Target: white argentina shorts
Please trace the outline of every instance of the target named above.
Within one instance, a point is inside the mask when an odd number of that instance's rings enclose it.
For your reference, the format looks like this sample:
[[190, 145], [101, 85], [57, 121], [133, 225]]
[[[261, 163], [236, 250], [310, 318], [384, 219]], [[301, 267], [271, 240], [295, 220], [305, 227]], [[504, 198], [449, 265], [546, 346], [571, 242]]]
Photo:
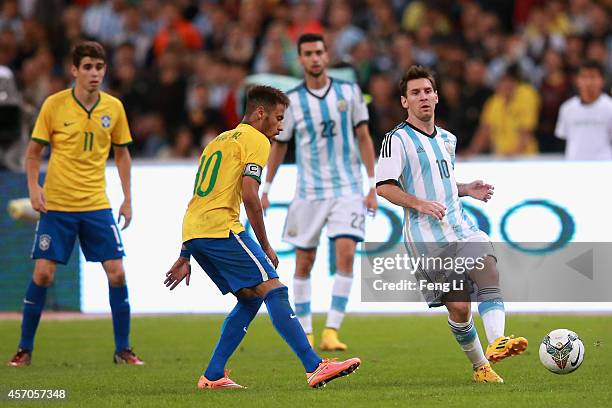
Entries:
[[342, 197], [319, 200], [309, 200], [294, 198], [289, 207], [283, 233], [283, 240], [301, 249], [317, 248], [323, 227], [327, 225], [327, 237], [332, 239], [347, 237], [359, 242], [364, 241], [365, 229], [365, 218], [366, 212], [363, 195], [356, 194]]

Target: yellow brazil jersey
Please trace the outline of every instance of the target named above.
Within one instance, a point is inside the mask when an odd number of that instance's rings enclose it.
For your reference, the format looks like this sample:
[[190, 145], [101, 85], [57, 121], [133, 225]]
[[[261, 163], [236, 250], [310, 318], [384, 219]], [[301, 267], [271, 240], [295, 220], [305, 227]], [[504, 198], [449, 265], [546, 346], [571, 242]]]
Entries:
[[44, 184], [45, 199], [49, 210], [66, 211], [71, 212], [96, 210], [110, 208], [110, 204], [106, 194], [105, 166], [108, 158], [111, 145], [128, 145], [132, 140], [126, 116], [122, 103], [117, 99], [101, 91], [97, 102], [89, 112], [76, 98], [71, 88], [52, 95], [46, 99], [41, 109], [32, 134], [32, 139], [41, 143], [50, 144], [51, 152]]
[[[534, 132], [538, 123], [540, 100], [536, 91], [532, 86], [525, 83], [521, 83], [516, 86], [512, 99], [507, 102], [501, 96], [496, 94], [490, 97], [485, 104], [481, 116], [481, 122], [489, 126], [491, 130], [491, 146], [494, 154], [503, 155], [515, 153], [520, 141], [520, 130]], [[538, 150], [537, 140], [532, 136], [527, 142], [525, 150], [519, 154], [535, 154]]]
[[234, 129], [222, 133], [206, 146], [201, 156], [194, 186], [193, 196], [189, 203], [183, 222], [182, 238], [183, 242], [196, 238], [227, 238], [231, 231], [237, 234], [245, 230], [239, 219], [242, 196], [242, 180], [247, 164], [255, 164], [261, 168], [265, 167], [270, 151], [270, 143], [266, 136], [248, 124], [240, 124]]

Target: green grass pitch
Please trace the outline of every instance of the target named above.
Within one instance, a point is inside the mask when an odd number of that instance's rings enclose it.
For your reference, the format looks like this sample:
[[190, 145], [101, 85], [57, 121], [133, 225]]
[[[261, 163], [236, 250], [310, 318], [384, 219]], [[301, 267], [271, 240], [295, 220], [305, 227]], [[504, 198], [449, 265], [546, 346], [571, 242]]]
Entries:
[[[495, 369], [506, 380], [505, 384], [472, 384], [470, 366], [450, 333], [443, 315], [413, 316], [391, 315], [347, 316], [340, 338], [349, 344], [350, 352], [327, 354], [334, 357], [359, 356], [364, 362], [356, 374], [333, 381], [323, 390], [308, 389], [300, 363], [273, 329], [266, 314], [257, 317], [240, 347], [228, 364], [234, 380], [249, 387], [245, 390], [199, 391], [196, 382], [208, 359], [216, 340], [223, 316], [183, 315], [158, 317], [135, 317], [132, 321], [132, 341], [136, 352], [148, 363], [142, 367], [112, 365], [112, 327], [110, 319], [54, 321], [42, 319], [32, 366], [25, 368], [0, 367], [0, 406], [149, 407], [336, 407], [408, 406], [413, 407], [612, 407], [612, 316], [543, 315], [508, 315], [506, 332], [527, 336], [531, 345], [526, 353], [495, 365]], [[563, 327], [574, 330], [581, 336], [586, 348], [585, 361], [575, 373], [563, 376], [550, 373], [541, 366], [538, 357], [539, 342], [548, 331]], [[68, 399], [61, 402], [10, 402], [6, 396], [9, 389], [66, 389]], [[0, 319], [0, 357], [7, 361], [14, 351], [18, 338], [20, 321]], [[320, 333], [324, 316], [315, 316], [315, 327]], [[477, 317], [481, 342], [486, 339]]]

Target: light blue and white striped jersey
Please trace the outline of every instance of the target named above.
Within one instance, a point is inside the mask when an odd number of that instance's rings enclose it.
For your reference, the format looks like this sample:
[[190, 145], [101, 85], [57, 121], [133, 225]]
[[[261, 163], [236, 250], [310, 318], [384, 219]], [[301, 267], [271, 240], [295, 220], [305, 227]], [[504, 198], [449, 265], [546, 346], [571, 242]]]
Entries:
[[440, 221], [432, 216], [423, 214], [411, 208], [404, 211], [404, 230], [406, 241], [427, 243], [440, 242], [452, 242], [460, 240], [478, 229], [474, 222], [466, 215], [460, 201], [454, 172], [456, 137], [446, 130], [436, 127], [432, 135], [428, 135], [407, 122], [403, 122], [385, 136], [376, 170], [376, 183], [393, 182], [398, 183], [405, 192], [421, 199], [443, 203], [447, 208], [445, 217]]
[[298, 172], [296, 187], [296, 197], [309, 200], [326, 199], [362, 193], [361, 160], [354, 129], [368, 120], [368, 112], [360, 88], [354, 83], [330, 78], [330, 84], [327, 90], [319, 96], [309, 90], [303, 82], [298, 86], [287, 93], [290, 100], [290, 105], [286, 112], [281, 134], [276, 137], [276, 141], [287, 142], [295, 135], [296, 161]]

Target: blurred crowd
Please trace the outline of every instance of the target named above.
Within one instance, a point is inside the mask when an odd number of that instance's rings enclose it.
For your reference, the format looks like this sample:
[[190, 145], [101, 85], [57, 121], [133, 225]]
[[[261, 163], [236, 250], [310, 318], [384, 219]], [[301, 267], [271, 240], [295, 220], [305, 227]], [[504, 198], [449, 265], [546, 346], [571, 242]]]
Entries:
[[[353, 68], [364, 93], [370, 95], [370, 127], [378, 153], [383, 135], [406, 117], [399, 103], [398, 79], [412, 63], [431, 67], [437, 74], [439, 99], [437, 122], [457, 135], [459, 154], [489, 153], [506, 156], [563, 151], [563, 142], [553, 136], [559, 105], [574, 93], [573, 77], [579, 64], [586, 59], [597, 60], [604, 68], [607, 93], [612, 79], [612, 32], [610, 22], [612, 1], [580, 0], [411, 0], [173, 0], [0, 0], [0, 64], [12, 69], [25, 105], [36, 111], [48, 95], [71, 85], [69, 52], [73, 44], [82, 39], [94, 39], [105, 44], [109, 58], [104, 90], [123, 100], [135, 142], [131, 149], [135, 157], [162, 158], [193, 157], [215, 134], [240, 122], [245, 77], [259, 72], [301, 77], [295, 43], [302, 32], [324, 33], [333, 66]], [[532, 141], [520, 151], [505, 142], [481, 146], [473, 141], [485, 124], [492, 131], [505, 132], [503, 138], [512, 138], [513, 124], [519, 122]]]

